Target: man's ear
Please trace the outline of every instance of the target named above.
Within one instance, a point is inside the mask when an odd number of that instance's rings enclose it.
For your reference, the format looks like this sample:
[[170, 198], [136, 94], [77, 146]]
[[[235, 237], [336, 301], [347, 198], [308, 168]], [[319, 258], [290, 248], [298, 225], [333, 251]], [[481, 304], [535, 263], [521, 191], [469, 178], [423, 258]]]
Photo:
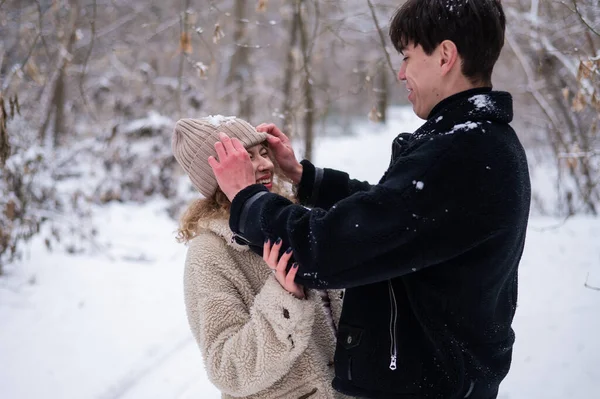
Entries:
[[[450, 40], [445, 40], [439, 45], [440, 63], [442, 77], [449, 72], [454, 68], [457, 63], [459, 57], [457, 49], [455, 43]], [[460, 66], [460, 63], [457, 64]]]

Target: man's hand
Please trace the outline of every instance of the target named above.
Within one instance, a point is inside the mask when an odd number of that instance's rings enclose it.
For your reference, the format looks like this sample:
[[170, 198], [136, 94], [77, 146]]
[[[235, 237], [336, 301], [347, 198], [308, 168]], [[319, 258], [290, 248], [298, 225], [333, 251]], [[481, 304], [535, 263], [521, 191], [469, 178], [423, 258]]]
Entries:
[[248, 153], [239, 140], [235, 138], [231, 139], [224, 133], [219, 133], [220, 142], [215, 143], [215, 149], [217, 153], [218, 160], [211, 156], [208, 158], [208, 162], [213, 170], [217, 181], [221, 189], [230, 201], [242, 190], [256, 182], [253, 167]]
[[290, 142], [289, 138], [283, 133], [273, 124], [266, 124], [264, 123], [256, 127], [256, 130], [260, 132], [264, 132], [268, 134], [267, 139], [269, 146], [272, 150], [276, 160], [285, 175], [295, 184], [299, 184], [302, 176], [303, 168], [301, 164], [297, 160]]

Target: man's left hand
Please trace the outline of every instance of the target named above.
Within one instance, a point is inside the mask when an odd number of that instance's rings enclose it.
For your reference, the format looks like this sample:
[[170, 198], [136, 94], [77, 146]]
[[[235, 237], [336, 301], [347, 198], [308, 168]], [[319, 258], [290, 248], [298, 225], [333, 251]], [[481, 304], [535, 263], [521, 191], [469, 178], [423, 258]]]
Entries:
[[213, 170], [217, 181], [221, 189], [230, 201], [242, 190], [256, 182], [253, 167], [248, 153], [239, 140], [235, 138], [231, 139], [226, 134], [221, 132], [219, 135], [220, 141], [215, 144], [218, 160], [211, 156], [208, 158], [208, 162]]

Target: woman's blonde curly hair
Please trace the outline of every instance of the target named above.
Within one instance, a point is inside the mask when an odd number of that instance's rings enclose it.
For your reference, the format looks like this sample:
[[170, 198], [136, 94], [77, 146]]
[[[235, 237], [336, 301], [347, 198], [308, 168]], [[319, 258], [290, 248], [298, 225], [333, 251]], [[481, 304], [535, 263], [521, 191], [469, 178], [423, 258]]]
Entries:
[[[204, 220], [227, 219], [229, 214], [231, 203], [221, 189], [217, 188], [216, 192], [209, 198], [200, 198], [195, 200], [189, 205], [180, 218], [179, 225], [177, 232], [177, 241], [181, 243], [187, 243], [191, 240], [198, 234], [199, 226], [199, 221]], [[291, 191], [289, 188], [291, 182], [283, 175], [270, 150], [269, 151], [269, 157], [274, 164], [273, 185], [271, 192], [281, 195], [295, 202]], [[268, 147], [264, 142], [262, 145], [268, 149]]]

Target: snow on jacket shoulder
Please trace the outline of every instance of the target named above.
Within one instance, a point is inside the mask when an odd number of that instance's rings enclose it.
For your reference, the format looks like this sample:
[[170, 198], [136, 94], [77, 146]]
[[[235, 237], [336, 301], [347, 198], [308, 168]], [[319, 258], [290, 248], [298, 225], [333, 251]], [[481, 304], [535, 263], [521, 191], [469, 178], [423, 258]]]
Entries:
[[[298, 300], [281, 287], [260, 256], [234, 242], [226, 220], [216, 220], [205, 224], [199, 235], [190, 242], [185, 268], [184, 283], [186, 311], [191, 329], [203, 355], [206, 371], [211, 382], [223, 392], [223, 398], [237, 397], [252, 398], [344, 398], [330, 387], [333, 376], [333, 357], [335, 346], [335, 332], [328, 321], [321, 297], [316, 292], [309, 290], [307, 300]], [[332, 315], [337, 326], [341, 310], [341, 291], [330, 291]]]

